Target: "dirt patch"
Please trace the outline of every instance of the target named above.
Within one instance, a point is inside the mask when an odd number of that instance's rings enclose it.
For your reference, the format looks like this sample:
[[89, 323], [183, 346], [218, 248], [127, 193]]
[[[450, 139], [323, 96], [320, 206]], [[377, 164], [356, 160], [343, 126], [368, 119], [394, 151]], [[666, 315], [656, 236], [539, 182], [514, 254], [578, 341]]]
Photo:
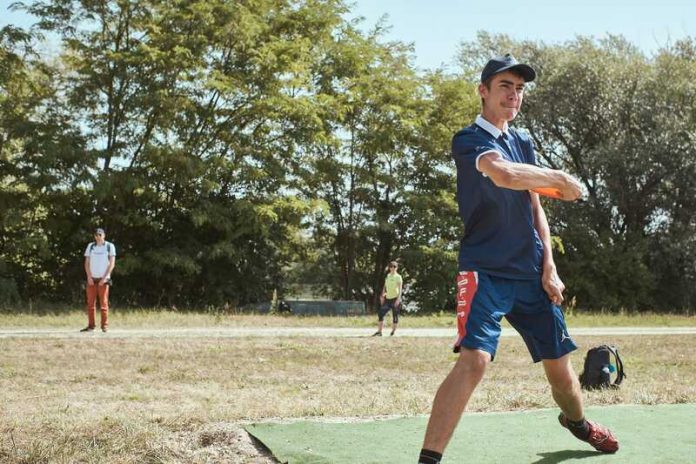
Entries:
[[227, 423], [208, 424], [203, 428], [196, 430], [176, 433], [166, 445], [170, 452], [181, 462], [191, 463], [230, 464], [279, 464], [266, 447], [246, 432], [241, 424]]
[[[243, 428], [251, 423], [222, 423], [208, 424], [197, 430], [176, 433], [165, 446], [180, 462], [219, 464], [281, 464], [266, 447]], [[323, 417], [319, 419], [311, 417], [286, 419], [282, 418], [273, 418], [261, 420], [255, 423], [271, 423], [286, 424], [300, 421], [315, 420], [328, 423], [357, 423], [398, 418], [404, 416], [396, 415], [383, 415], [374, 417]]]

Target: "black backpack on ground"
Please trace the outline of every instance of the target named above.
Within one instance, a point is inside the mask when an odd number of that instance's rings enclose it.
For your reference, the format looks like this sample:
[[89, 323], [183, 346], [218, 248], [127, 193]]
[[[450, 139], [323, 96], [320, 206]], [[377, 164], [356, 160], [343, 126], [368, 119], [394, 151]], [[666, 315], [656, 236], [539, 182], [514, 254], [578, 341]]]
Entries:
[[[608, 388], [618, 388], [622, 381], [626, 376], [623, 368], [623, 364], [616, 347], [608, 345], [600, 345], [589, 350], [585, 358], [584, 369], [579, 378], [582, 387], [588, 390]], [[612, 385], [611, 381], [612, 364], [611, 360], [612, 354], [615, 360], [617, 377]]]

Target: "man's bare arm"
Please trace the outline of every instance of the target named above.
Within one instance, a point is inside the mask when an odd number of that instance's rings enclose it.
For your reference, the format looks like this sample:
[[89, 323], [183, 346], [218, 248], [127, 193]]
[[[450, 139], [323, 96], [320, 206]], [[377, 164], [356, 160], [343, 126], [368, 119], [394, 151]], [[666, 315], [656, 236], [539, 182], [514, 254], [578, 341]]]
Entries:
[[490, 152], [481, 156], [478, 163], [479, 170], [490, 178], [496, 186], [516, 190], [528, 190], [541, 187], [551, 187], [560, 190], [564, 200], [571, 201], [578, 199], [582, 193], [581, 184], [573, 177], [560, 170], [554, 170], [523, 163], [508, 162], [499, 152]]
[[543, 245], [542, 284], [550, 300], [555, 304], [560, 305], [563, 300], [563, 293], [565, 286], [558, 275], [553, 255], [550, 230], [548, 223], [547, 217], [539, 199], [538, 194], [531, 192], [532, 209], [534, 224], [536, 230]]
[[103, 278], [109, 278], [113, 269], [114, 269], [115, 265], [115, 255], [114, 257], [113, 255], [109, 257], [109, 264], [106, 271], [105, 276], [104, 274]]

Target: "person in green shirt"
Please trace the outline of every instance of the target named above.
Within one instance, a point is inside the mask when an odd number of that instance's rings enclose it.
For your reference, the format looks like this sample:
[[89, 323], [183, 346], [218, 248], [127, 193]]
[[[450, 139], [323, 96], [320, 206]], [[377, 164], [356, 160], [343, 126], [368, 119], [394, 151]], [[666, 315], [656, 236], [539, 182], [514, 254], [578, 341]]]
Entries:
[[380, 299], [381, 306], [378, 315], [378, 330], [372, 336], [382, 336], [382, 332], [384, 323], [384, 317], [391, 309], [393, 324], [390, 336], [394, 336], [398, 323], [399, 314], [401, 307], [401, 298], [403, 281], [401, 275], [397, 274], [398, 264], [396, 261], [391, 261], [388, 267], [389, 273], [387, 274]]

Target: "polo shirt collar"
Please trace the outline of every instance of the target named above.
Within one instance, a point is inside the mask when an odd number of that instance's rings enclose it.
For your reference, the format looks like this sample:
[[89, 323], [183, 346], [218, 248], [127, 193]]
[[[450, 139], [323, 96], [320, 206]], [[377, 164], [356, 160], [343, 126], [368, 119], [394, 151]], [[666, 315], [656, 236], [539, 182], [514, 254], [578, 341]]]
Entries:
[[476, 117], [475, 123], [480, 127], [492, 135], [497, 140], [503, 132], [507, 136], [509, 136], [509, 132], [507, 123], [506, 122], [503, 131], [499, 129], [480, 115]]

